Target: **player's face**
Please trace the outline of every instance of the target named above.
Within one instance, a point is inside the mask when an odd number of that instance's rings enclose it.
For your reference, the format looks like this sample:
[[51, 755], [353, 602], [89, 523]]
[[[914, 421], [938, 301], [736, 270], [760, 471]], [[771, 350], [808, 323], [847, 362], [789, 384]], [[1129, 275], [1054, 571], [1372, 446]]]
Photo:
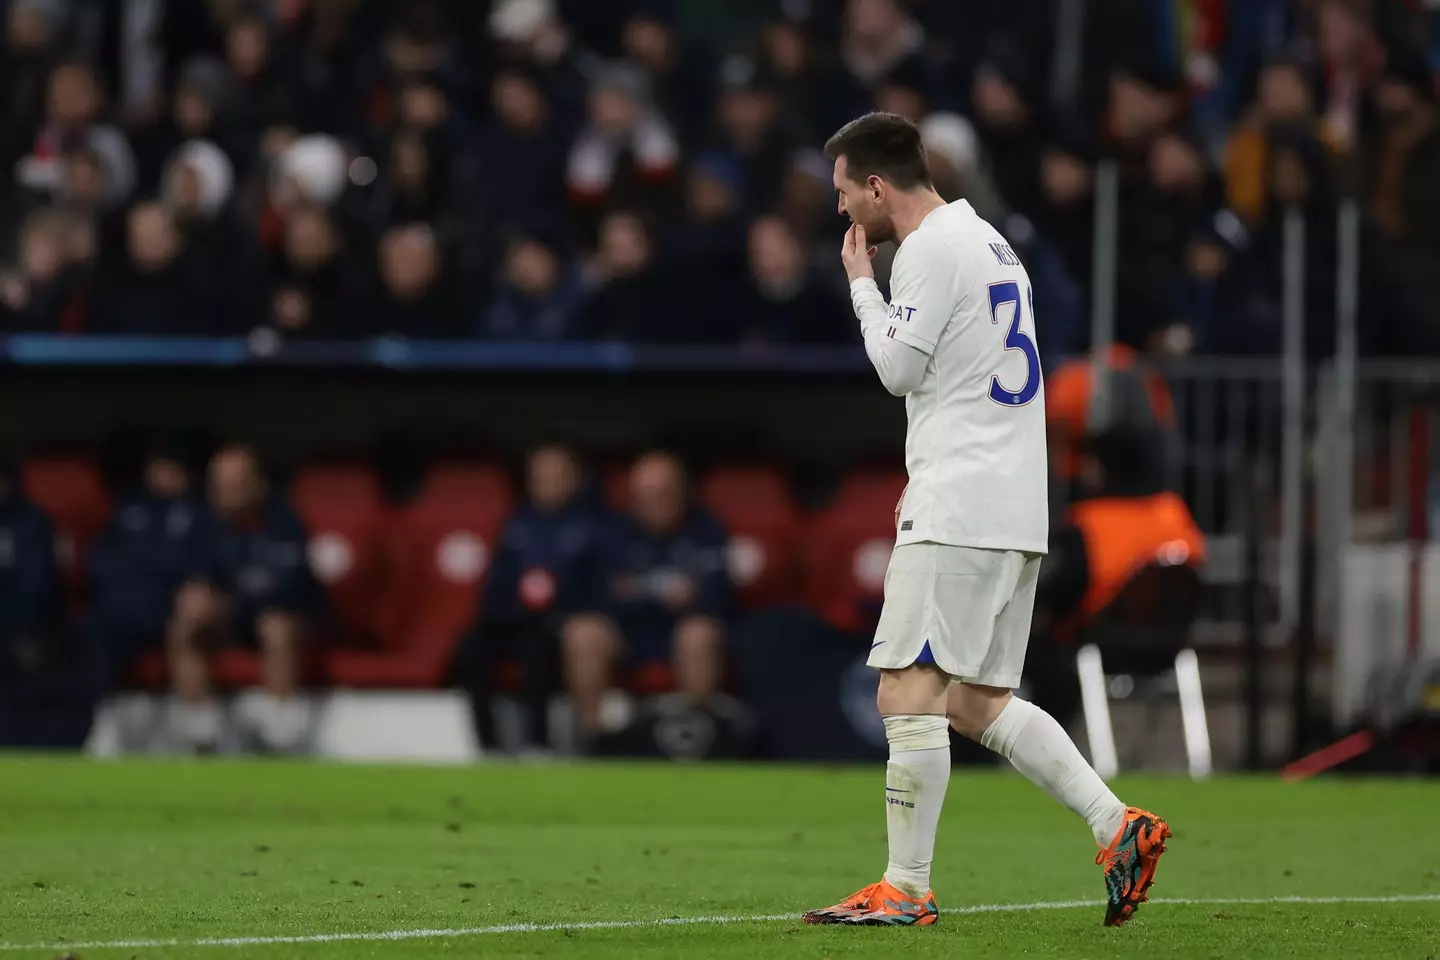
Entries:
[[838, 196], [838, 212], [864, 228], [868, 244], [875, 244], [894, 240], [894, 229], [886, 208], [885, 199], [886, 189], [883, 181], [873, 176], [860, 183], [849, 176], [847, 158], [842, 155], [836, 160], [832, 182]]

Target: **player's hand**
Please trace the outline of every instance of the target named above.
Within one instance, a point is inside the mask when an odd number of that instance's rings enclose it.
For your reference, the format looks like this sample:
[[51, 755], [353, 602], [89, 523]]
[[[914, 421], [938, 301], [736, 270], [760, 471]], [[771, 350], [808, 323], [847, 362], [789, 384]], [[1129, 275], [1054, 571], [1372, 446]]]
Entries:
[[850, 282], [863, 278], [874, 279], [874, 273], [870, 261], [877, 252], [877, 247], [867, 245], [864, 228], [857, 223], [852, 225], [846, 233], [842, 247], [842, 262]]
[[908, 490], [908, 484], [902, 490], [900, 497], [897, 501], [894, 514], [895, 524], [898, 530], [905, 492]]

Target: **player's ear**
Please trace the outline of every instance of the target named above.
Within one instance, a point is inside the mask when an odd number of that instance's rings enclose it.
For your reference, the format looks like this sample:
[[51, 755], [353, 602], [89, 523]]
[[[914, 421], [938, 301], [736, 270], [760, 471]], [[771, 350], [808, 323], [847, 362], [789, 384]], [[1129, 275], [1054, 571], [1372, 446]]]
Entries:
[[867, 178], [867, 186], [871, 192], [873, 200], [878, 201], [882, 199], [884, 191], [884, 181], [876, 175], [872, 175]]

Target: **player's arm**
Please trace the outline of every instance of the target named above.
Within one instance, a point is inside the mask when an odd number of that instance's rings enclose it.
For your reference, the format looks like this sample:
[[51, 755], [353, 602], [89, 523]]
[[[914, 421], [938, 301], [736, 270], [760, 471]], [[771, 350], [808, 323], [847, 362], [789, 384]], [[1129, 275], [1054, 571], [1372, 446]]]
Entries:
[[[919, 387], [940, 334], [953, 310], [943, 263], [937, 272], [926, 265], [935, 259], [925, 237], [917, 236], [902, 246], [895, 259], [891, 281], [892, 300], [887, 304], [869, 271], [851, 271], [851, 300], [861, 328], [866, 350], [884, 386], [895, 396], [904, 396]], [[872, 252], [866, 248], [863, 230], [857, 226], [847, 233], [845, 257], [847, 269], [862, 256], [867, 263]]]

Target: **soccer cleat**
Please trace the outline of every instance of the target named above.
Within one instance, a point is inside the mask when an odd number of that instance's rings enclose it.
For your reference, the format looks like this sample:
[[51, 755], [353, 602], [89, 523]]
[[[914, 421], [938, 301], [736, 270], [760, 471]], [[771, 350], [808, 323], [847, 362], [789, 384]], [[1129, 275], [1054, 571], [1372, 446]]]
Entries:
[[909, 897], [883, 879], [878, 882], [867, 886], [834, 906], [810, 911], [803, 915], [803, 923], [813, 925], [914, 926], [934, 925], [938, 920], [939, 913], [932, 893], [928, 893], [921, 899]]
[[1104, 924], [1110, 926], [1123, 925], [1147, 899], [1159, 859], [1166, 849], [1166, 840], [1173, 834], [1164, 820], [1140, 808], [1128, 807], [1124, 821], [1109, 847], [1097, 854], [1096, 863], [1103, 867], [1107, 892], [1107, 903]]

